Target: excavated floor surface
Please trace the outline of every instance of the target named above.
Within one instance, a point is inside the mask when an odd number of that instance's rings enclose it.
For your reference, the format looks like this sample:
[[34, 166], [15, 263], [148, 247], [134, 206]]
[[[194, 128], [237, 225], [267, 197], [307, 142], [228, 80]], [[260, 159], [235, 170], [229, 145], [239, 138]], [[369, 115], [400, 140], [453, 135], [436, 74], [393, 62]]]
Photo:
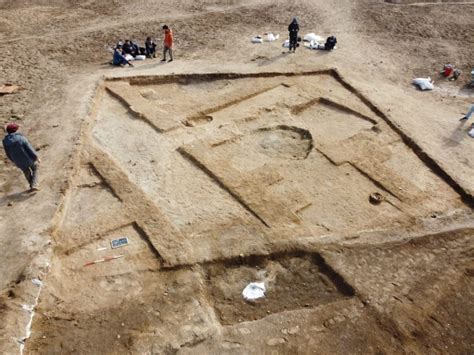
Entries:
[[[314, 348], [355, 353], [384, 351], [423, 350], [413, 338], [422, 338], [426, 332], [444, 334], [440, 324], [465, 307], [446, 291], [458, 287], [473, 291], [471, 253], [468, 249], [470, 230], [459, 230], [442, 235], [421, 236], [417, 241], [382, 244], [385, 235], [401, 235], [431, 220], [469, 212], [470, 196], [441, 170], [439, 166], [375, 106], [333, 70], [306, 73], [212, 74], [138, 77], [105, 80], [99, 88], [85, 131], [80, 163], [59, 236], [61, 242], [33, 326], [34, 332], [27, 348], [32, 352], [72, 352], [88, 349], [96, 353], [151, 352], [226, 352], [309, 351]], [[242, 289], [253, 281], [265, 281], [268, 296], [253, 303], [243, 301]], [[110, 240], [126, 236], [130, 244], [117, 249], [110, 248]], [[372, 246], [358, 247], [347, 243], [363, 234]], [[465, 273], [459, 274], [442, 266], [454, 258]], [[449, 337], [470, 347], [467, 333]], [[113, 256], [121, 258], [84, 267], [87, 262]], [[416, 287], [420, 279], [431, 279], [430, 286]], [[369, 198], [376, 192], [383, 197], [378, 204]]]

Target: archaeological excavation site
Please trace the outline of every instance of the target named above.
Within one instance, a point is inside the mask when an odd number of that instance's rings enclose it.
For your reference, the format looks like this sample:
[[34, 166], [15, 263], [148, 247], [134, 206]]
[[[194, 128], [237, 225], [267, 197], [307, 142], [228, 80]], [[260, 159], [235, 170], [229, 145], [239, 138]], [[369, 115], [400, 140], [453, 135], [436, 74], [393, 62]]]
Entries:
[[[349, 352], [353, 346], [376, 349], [382, 341], [395, 353], [401, 350], [387, 339], [398, 323], [410, 319], [401, 331], [414, 332], [417, 324], [436, 329], [437, 319], [429, 314], [457, 295], [444, 290], [449, 286], [462, 288], [468, 276], [445, 274], [443, 263], [453, 258], [464, 259], [454, 253], [469, 242], [469, 234], [462, 229], [450, 234], [446, 243], [456, 246], [448, 252], [434, 252], [440, 237], [435, 233], [420, 235], [415, 244], [400, 237], [400, 231], [425, 221], [468, 212], [473, 197], [453, 180], [440, 166], [366, 97], [361, 94], [334, 69], [296, 73], [271, 72], [246, 74], [227, 73], [129, 77], [105, 79], [100, 83], [82, 133], [82, 144], [58, 237], [61, 242], [35, 319], [32, 352], [73, 353], [85, 341], [93, 343], [96, 353], [144, 351], [152, 344], [153, 352], [196, 351], [200, 353], [231, 351], [261, 353], [270, 348], [304, 353], [322, 334], [338, 332], [348, 338], [338, 351]], [[265, 282], [266, 297], [248, 302], [241, 296], [246, 284], [256, 281]], [[358, 250], [358, 239], [378, 244], [380, 237], [393, 242]], [[111, 240], [126, 237], [129, 243], [119, 249], [110, 249]], [[378, 323], [386, 321], [387, 308], [394, 312], [386, 329], [378, 329]], [[118, 259], [88, 266], [87, 261], [112, 256]], [[76, 337], [74, 329], [87, 329], [87, 340]], [[421, 282], [426, 285], [412, 294], [408, 290]], [[426, 308], [411, 305], [419, 300]], [[331, 245], [321, 252], [318, 245]]]
[[[21, 172], [2, 154], [0, 161], [0, 345], [1, 354], [324, 354], [430, 354], [474, 354], [474, 140], [470, 135], [472, 119], [463, 117], [474, 102], [468, 76], [474, 65], [473, 1], [374, 0], [290, 1], [207, 0], [166, 2], [161, 0], [101, 2], [94, 0], [36, 2], [0, 0], [0, 46], [5, 48], [0, 71], [12, 92], [0, 97], [1, 124], [15, 121], [41, 157], [38, 191], [25, 192], [26, 182]], [[126, 38], [143, 40], [147, 36], [156, 36], [157, 56], [121, 66], [110, 66], [110, 47]], [[315, 43], [303, 40], [291, 55], [285, 46], [288, 25], [296, 16], [302, 35], [337, 36], [337, 45], [332, 51], [311, 48]], [[172, 28], [175, 40], [174, 61], [161, 61], [164, 23]], [[440, 76], [444, 63], [452, 63], [463, 73], [453, 81]], [[429, 77], [433, 90], [423, 92], [412, 85], [412, 79]]]

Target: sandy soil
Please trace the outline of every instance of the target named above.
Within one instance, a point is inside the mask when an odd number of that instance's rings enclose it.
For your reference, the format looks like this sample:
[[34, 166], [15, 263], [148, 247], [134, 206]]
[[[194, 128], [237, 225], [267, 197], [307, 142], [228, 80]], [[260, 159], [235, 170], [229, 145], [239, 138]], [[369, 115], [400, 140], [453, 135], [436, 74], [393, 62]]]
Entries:
[[[22, 85], [21, 92], [0, 97], [0, 123], [16, 120], [42, 157], [40, 193], [29, 195], [21, 173], [2, 155], [0, 162], [0, 352], [5, 353], [346, 353], [439, 353], [466, 354], [474, 351], [473, 208], [474, 140], [467, 135], [468, 124], [457, 121], [473, 101], [474, 92], [467, 87], [474, 64], [474, 4], [459, 2], [399, 4], [373, 0], [302, 1], [134, 1], [0, 1], [0, 81]], [[175, 62], [162, 65], [158, 59], [136, 63], [136, 68], [111, 68], [107, 48], [119, 39], [159, 37], [162, 24], [171, 24], [176, 37]], [[330, 53], [300, 49], [291, 55], [281, 48], [288, 22], [297, 15], [303, 32], [338, 36], [338, 49]], [[265, 281], [268, 296], [252, 304], [241, 298], [242, 289], [251, 281]], [[464, 73], [457, 82], [446, 81], [436, 74], [447, 61], [456, 64]], [[436, 86], [433, 92], [419, 92], [409, 84], [415, 76], [432, 76]], [[280, 41], [253, 45], [249, 38], [270, 31], [281, 34]], [[110, 240], [127, 235], [130, 245], [110, 250]], [[85, 262], [114, 255], [122, 258], [84, 268]], [[381, 204], [371, 204], [368, 195], [376, 192], [385, 197]]]

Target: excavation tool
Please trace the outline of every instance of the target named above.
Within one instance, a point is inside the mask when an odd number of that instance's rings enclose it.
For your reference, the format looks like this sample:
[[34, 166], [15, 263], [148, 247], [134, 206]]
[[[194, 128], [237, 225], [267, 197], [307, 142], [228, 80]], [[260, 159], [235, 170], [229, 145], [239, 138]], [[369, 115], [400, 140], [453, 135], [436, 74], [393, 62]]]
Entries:
[[100, 259], [93, 261], [88, 262], [84, 264], [84, 267], [87, 266], [104, 262], [112, 261], [113, 260], [124, 257], [124, 255], [118, 255], [116, 256], [111, 256]]

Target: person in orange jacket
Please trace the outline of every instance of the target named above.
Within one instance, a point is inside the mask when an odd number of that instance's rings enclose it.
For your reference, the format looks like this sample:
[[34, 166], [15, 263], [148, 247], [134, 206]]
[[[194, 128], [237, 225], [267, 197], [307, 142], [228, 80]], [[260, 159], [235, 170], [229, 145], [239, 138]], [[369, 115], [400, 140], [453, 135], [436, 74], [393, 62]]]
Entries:
[[173, 35], [171, 29], [166, 25], [165, 24], [162, 28], [164, 32], [164, 42], [163, 53], [163, 57], [162, 62], [166, 61], [166, 53], [169, 52], [170, 59], [167, 61], [169, 62], [173, 61], [172, 49], [173, 43]]

